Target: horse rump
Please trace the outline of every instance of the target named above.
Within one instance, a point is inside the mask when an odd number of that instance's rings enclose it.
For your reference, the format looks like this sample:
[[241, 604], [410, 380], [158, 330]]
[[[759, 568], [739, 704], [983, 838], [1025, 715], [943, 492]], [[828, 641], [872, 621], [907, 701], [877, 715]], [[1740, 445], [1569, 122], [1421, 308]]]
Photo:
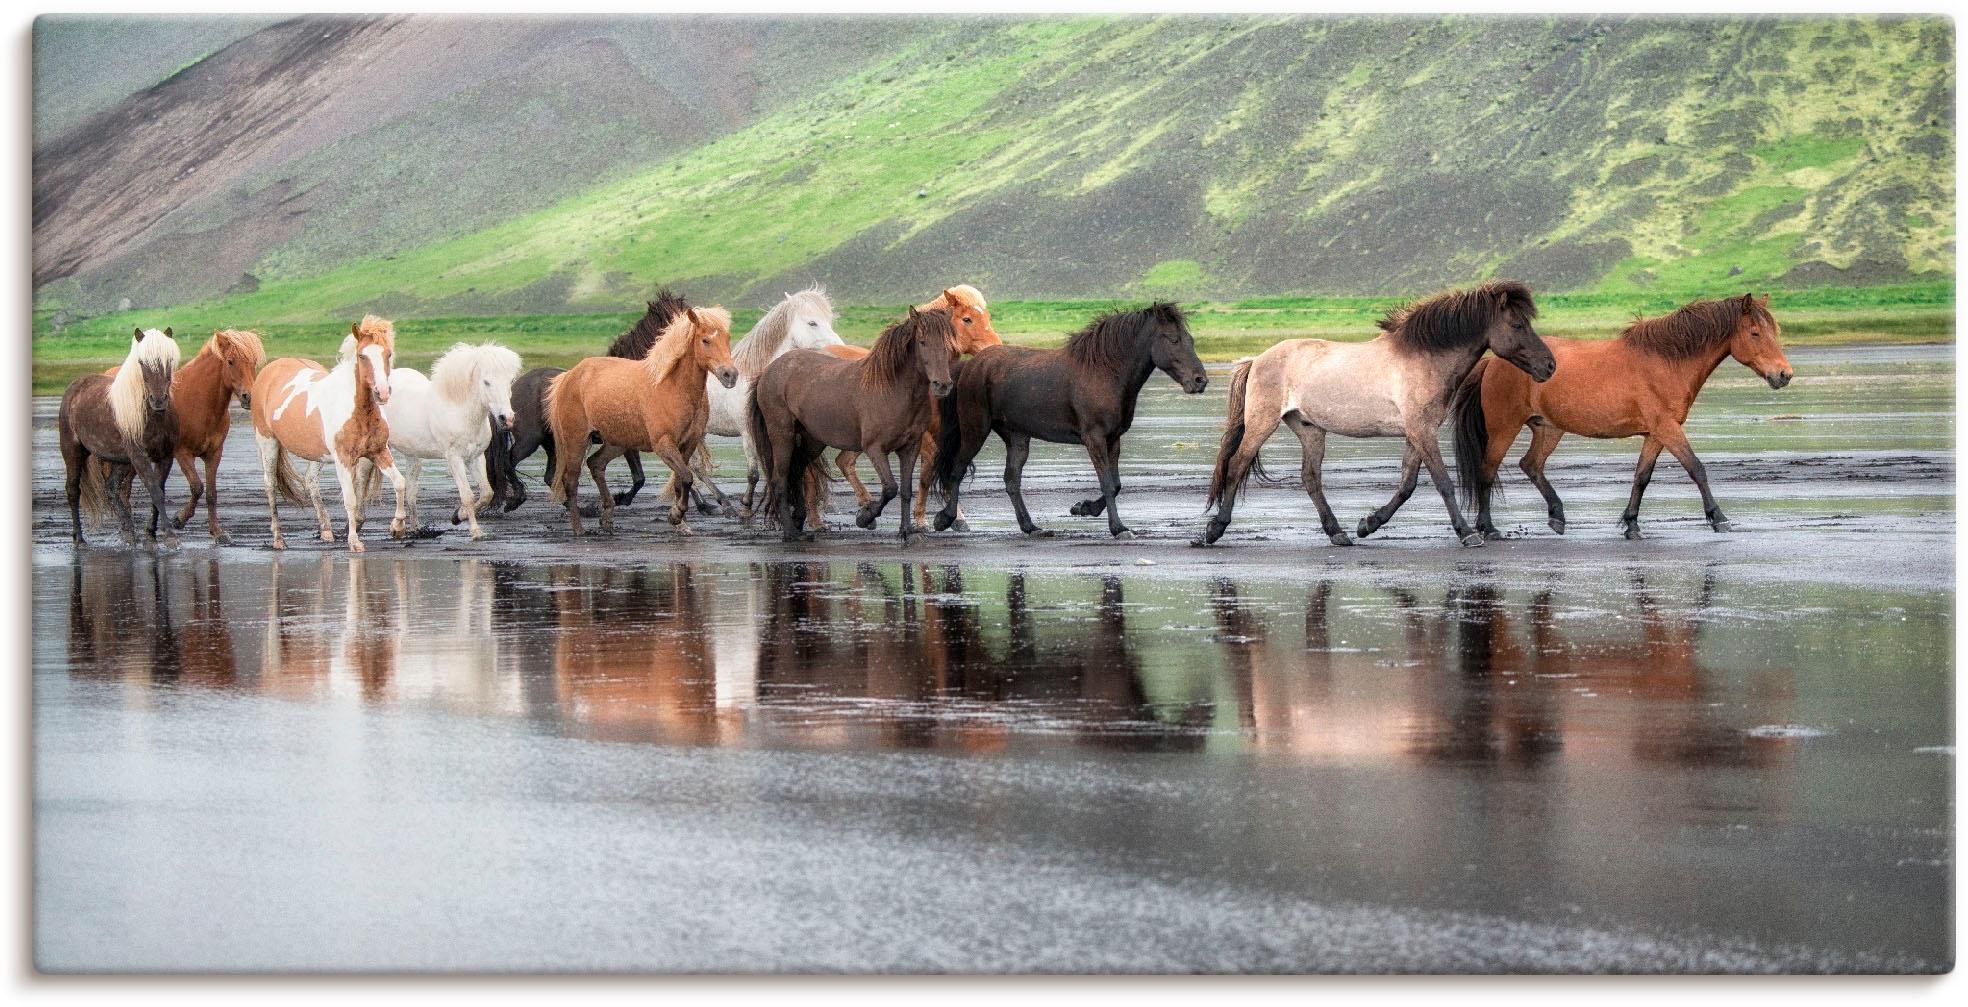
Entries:
[[1460, 495], [1465, 507], [1474, 508], [1484, 505], [1495, 491], [1492, 475], [1484, 471], [1489, 439], [1486, 419], [1482, 405], [1481, 386], [1483, 377], [1492, 358], [1486, 357], [1477, 362], [1451, 400], [1451, 421], [1453, 428], [1453, 446], [1460, 486]]
[[[831, 494], [831, 478], [824, 463], [825, 446], [808, 437], [795, 421], [790, 465], [784, 479], [785, 501], [798, 521], [803, 523], [807, 505], [807, 488], [810, 481], [815, 500], [824, 506]], [[773, 470], [775, 455], [771, 435], [758, 399], [762, 381], [754, 381], [746, 391], [744, 413], [749, 435], [760, 465], [766, 476], [766, 488], [759, 510], [765, 514], [768, 528], [779, 523], [781, 481]]]
[[1246, 431], [1245, 410], [1248, 381], [1256, 358], [1244, 358], [1234, 365], [1226, 413], [1226, 425], [1213, 471], [1205, 509], [1216, 506], [1219, 502], [1233, 499], [1251, 475], [1255, 475], [1264, 483], [1278, 482], [1263, 468], [1261, 453], [1254, 453], [1249, 468], [1233, 477], [1230, 471], [1232, 460], [1242, 447]]

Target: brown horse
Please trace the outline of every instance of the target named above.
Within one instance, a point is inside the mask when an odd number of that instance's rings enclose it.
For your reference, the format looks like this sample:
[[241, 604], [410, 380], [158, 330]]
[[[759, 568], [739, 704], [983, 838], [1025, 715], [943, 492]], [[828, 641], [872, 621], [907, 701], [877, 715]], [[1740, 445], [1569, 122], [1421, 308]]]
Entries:
[[[215, 543], [230, 543], [230, 536], [220, 528], [217, 516], [217, 473], [231, 421], [230, 406], [235, 396], [250, 409], [250, 392], [259, 368], [267, 363], [262, 343], [256, 332], [238, 330], [217, 330], [192, 360], [176, 370], [172, 383], [172, 396], [179, 424], [175, 461], [188, 483], [190, 498], [171, 520], [174, 529], [182, 529], [195, 513], [202, 495], [207, 498], [208, 528]], [[127, 478], [120, 492], [127, 504], [131, 487]], [[193, 462], [204, 460], [204, 479], [200, 478]], [[113, 378], [120, 370], [120, 366], [107, 372]]]
[[[810, 471], [825, 479], [821, 453], [828, 447], [868, 453], [883, 486], [883, 495], [860, 508], [856, 521], [860, 527], [871, 528], [888, 502], [900, 494], [902, 501], [901, 535], [905, 543], [921, 538], [909, 515], [916, 460], [933, 411], [933, 399], [947, 395], [952, 387], [951, 367], [957, 358], [956, 332], [946, 311], [909, 309], [907, 316], [884, 329], [866, 358], [851, 361], [813, 350], [794, 350], [770, 364], [754, 383], [747, 409], [750, 433], [768, 472], [767, 510], [776, 510], [786, 542], [813, 535], [800, 529], [808, 510], [804, 499], [806, 476]], [[900, 484], [889, 467], [889, 453], [897, 455]]]
[[[168, 329], [133, 330], [135, 337], [117, 376], [90, 373], [75, 380], [64, 393], [57, 416], [59, 445], [66, 469], [66, 496], [71, 511], [74, 544], [83, 546], [82, 511], [87, 508], [94, 523], [104, 511], [106, 497], [115, 502], [123, 542], [136, 544], [134, 522], [126, 497], [109, 492], [134, 476], [143, 480], [152, 502], [146, 540], [154, 545], [160, 521], [166, 524], [166, 544], [175, 548], [178, 540], [166, 516], [164, 483], [170, 469], [178, 435], [178, 417], [172, 395], [172, 379], [181, 354]], [[104, 471], [92, 459], [108, 462], [107, 485]]]
[[[984, 297], [974, 286], [961, 284], [944, 290], [936, 299], [916, 307], [920, 311], [939, 309], [949, 312], [956, 330], [958, 352], [969, 357], [988, 347], [1000, 345], [1002, 341], [993, 328]], [[933, 411], [929, 429], [923, 439], [920, 458], [922, 470], [912, 518], [920, 530], [928, 530], [926, 511], [936, 450], [936, 440], [940, 425], [939, 415]], [[859, 452], [841, 451], [836, 453], [835, 464], [863, 507], [869, 506], [872, 496], [855, 471]], [[867, 355], [868, 349], [843, 344], [823, 351], [848, 359], [857, 359]], [[821, 523], [817, 498], [809, 500], [809, 527], [817, 529]], [[968, 531], [968, 525], [959, 508], [955, 525], [957, 531]]]
[[405, 480], [388, 449], [388, 428], [381, 406], [388, 400], [395, 334], [390, 321], [366, 314], [345, 339], [336, 366], [332, 371], [311, 360], [281, 357], [260, 370], [250, 394], [250, 408], [268, 502], [273, 549], [285, 549], [277, 511], [277, 497], [301, 503], [288, 455], [298, 456], [308, 463], [305, 482], [320, 525], [321, 540], [333, 542], [335, 536], [320, 493], [319, 474], [323, 462], [334, 463], [348, 522], [348, 544], [352, 553], [365, 551], [359, 537], [365, 503], [356, 480], [356, 462], [367, 460], [390, 480], [397, 497], [391, 536], [401, 538], [405, 529]]
[[1640, 502], [1661, 450], [1672, 452], [1699, 488], [1706, 518], [1715, 532], [1730, 531], [1730, 523], [1712, 496], [1701, 461], [1696, 457], [1682, 428], [1703, 385], [1725, 358], [1733, 357], [1778, 390], [1788, 384], [1793, 372], [1778, 342], [1780, 327], [1768, 310], [1768, 295], [1758, 301], [1748, 293], [1739, 298], [1693, 302], [1661, 318], [1637, 320], [1612, 341], [1547, 340], [1560, 367], [1549, 381], [1533, 384], [1521, 371], [1478, 363], [1459, 390], [1454, 404], [1455, 450], [1464, 497], [1477, 508], [1477, 527], [1487, 538], [1501, 537], [1491, 520], [1490, 499], [1494, 477], [1503, 457], [1525, 424], [1532, 428], [1532, 441], [1519, 465], [1546, 499], [1550, 526], [1561, 535], [1565, 528], [1563, 504], [1542, 471], [1546, 460], [1567, 431], [1598, 439], [1645, 435], [1622, 527], [1626, 539], [1641, 538], [1637, 520]]
[[690, 461], [704, 437], [708, 414], [706, 380], [712, 373], [728, 388], [736, 382], [737, 372], [731, 357], [729, 312], [718, 306], [686, 309], [673, 319], [640, 361], [611, 356], [584, 359], [549, 384], [543, 410], [554, 439], [557, 462], [551, 498], [567, 504], [572, 534], [582, 535], [582, 517], [578, 505], [579, 470], [590, 434], [598, 434], [603, 446], [585, 460], [601, 498], [600, 522], [604, 531], [612, 532], [615, 501], [604, 481], [608, 462], [630, 451], [653, 451], [670, 467], [678, 487], [667, 519], [684, 535], [691, 531], [683, 522], [692, 479]]

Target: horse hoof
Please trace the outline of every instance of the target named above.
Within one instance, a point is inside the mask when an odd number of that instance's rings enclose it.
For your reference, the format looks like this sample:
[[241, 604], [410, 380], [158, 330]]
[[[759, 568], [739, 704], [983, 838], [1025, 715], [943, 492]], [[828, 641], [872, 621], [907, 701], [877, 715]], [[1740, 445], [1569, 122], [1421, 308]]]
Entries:
[[727, 502], [720, 507], [719, 515], [726, 519], [737, 519], [739, 516], [738, 510]]
[[274, 550], [280, 551], [286, 549], [286, 543], [284, 538], [276, 536], [272, 541], [271, 546]]
[[876, 522], [876, 515], [871, 511], [865, 508], [857, 512], [855, 521], [858, 526], [864, 529], [868, 529], [873, 528]]
[[1712, 523], [1713, 530], [1718, 533], [1724, 533], [1731, 532], [1732, 528], [1732, 523], [1728, 520], [1724, 519]]
[[1357, 526], [1356, 533], [1359, 538], [1364, 538], [1370, 536], [1375, 529], [1368, 519], [1363, 518]]
[[181, 516], [173, 515], [170, 520], [170, 526], [172, 530], [183, 530], [187, 522], [185, 518]]
[[1330, 538], [1331, 544], [1335, 546], [1353, 546], [1354, 542], [1352, 538], [1343, 532], [1331, 534]]
[[470, 534], [470, 540], [477, 541], [484, 539], [486, 536], [485, 532], [481, 529], [474, 529]]
[[582, 517], [592, 519], [599, 518], [601, 513], [601, 508], [596, 504], [584, 504], [579, 509]]
[[1554, 533], [1561, 535], [1565, 534], [1566, 523], [1563, 519], [1557, 518], [1551, 518], [1548, 523]]
[[951, 527], [960, 532], [967, 532], [971, 529], [966, 519], [959, 517], [954, 522]]
[[332, 542], [336, 540], [332, 530], [324, 530], [319, 533], [320, 540], [326, 542]]
[[1054, 533], [1048, 529], [1035, 527], [1025, 531], [1026, 536], [1034, 538], [1046, 538], [1053, 537]]
[[1643, 537], [1636, 523], [1626, 523], [1623, 528], [1624, 537], [1629, 540], [1639, 540]]
[[632, 493], [616, 493], [614, 496], [614, 502], [617, 507], [625, 507], [631, 504], [634, 494]]
[[681, 527], [684, 523], [687, 512], [681, 508], [673, 508], [665, 515], [669, 525]]
[[366, 551], [365, 546], [361, 541], [350, 541], [349, 546], [350, 552], [359, 554]]
[[212, 537], [215, 545], [231, 545], [232, 541], [228, 533], [221, 531], [215, 531]]
[[694, 531], [685, 523], [679, 520], [675, 525], [675, 529], [680, 536], [694, 536]]
[[507, 500], [503, 503], [502, 510], [503, 513], [510, 513], [518, 508], [523, 502], [523, 498]]
[[903, 542], [904, 546], [915, 546], [925, 541], [927, 537], [926, 533], [919, 527], [911, 532], [903, 538]]
[[932, 521], [934, 530], [939, 532], [947, 530], [953, 527], [956, 523], [952, 517], [940, 512], [933, 517]]
[[1469, 534], [1461, 537], [1461, 541], [1462, 545], [1468, 548], [1475, 548], [1484, 546], [1486, 541], [1484, 535], [1479, 532], [1472, 532]]
[[1112, 537], [1117, 540], [1131, 540], [1137, 537], [1130, 529], [1123, 528], [1116, 531], [1112, 532]]
[[1500, 531], [1494, 528], [1486, 528], [1481, 530], [1482, 535], [1486, 541], [1498, 541], [1503, 540], [1506, 536]]
[[1089, 516], [1085, 503], [1075, 503], [1069, 510], [1070, 515], [1075, 516]]

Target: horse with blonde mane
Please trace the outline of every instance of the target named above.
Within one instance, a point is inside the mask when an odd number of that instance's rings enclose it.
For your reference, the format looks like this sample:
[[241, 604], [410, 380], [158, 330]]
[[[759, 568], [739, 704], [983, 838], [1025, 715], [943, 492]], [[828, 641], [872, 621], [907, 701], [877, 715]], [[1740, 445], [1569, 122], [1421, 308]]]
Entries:
[[267, 498], [273, 548], [285, 549], [277, 509], [278, 499], [302, 502], [288, 455], [298, 456], [308, 464], [304, 481], [319, 522], [322, 541], [334, 542], [334, 534], [319, 486], [320, 466], [326, 461], [334, 464], [348, 521], [349, 551], [364, 552], [359, 536], [365, 501], [357, 480], [356, 463], [367, 460], [389, 478], [396, 492], [396, 510], [390, 533], [399, 539], [405, 531], [405, 481], [389, 450], [389, 430], [382, 409], [389, 399], [395, 335], [391, 322], [369, 314], [352, 326], [332, 371], [309, 359], [280, 358], [260, 370], [251, 392], [251, 412]]
[[590, 434], [598, 434], [603, 446], [585, 461], [602, 500], [600, 519], [603, 530], [612, 532], [616, 500], [608, 491], [604, 470], [610, 461], [629, 451], [654, 451], [670, 468], [678, 486], [667, 520], [685, 535], [691, 531], [683, 521], [692, 481], [690, 461], [702, 440], [708, 415], [706, 374], [714, 375], [728, 388], [738, 379], [730, 350], [730, 313], [718, 305], [710, 308], [688, 308], [671, 321], [644, 359], [631, 361], [612, 356], [587, 358], [551, 381], [544, 402], [545, 421], [554, 438], [557, 463], [551, 498], [567, 505], [573, 535], [583, 534], [578, 498], [579, 470]]
[[[977, 288], [968, 284], [960, 284], [941, 291], [938, 297], [917, 307], [921, 311], [940, 309], [949, 313], [957, 334], [957, 349], [962, 356], [971, 356], [988, 347], [1001, 345], [1001, 339], [992, 327], [986, 300]], [[930, 491], [940, 423], [940, 409], [933, 412], [921, 449], [921, 478], [914, 504], [913, 519], [919, 530], [928, 531], [926, 508]], [[855, 472], [859, 452], [841, 451], [836, 454], [835, 464], [864, 508], [873, 497]], [[867, 356], [867, 348], [845, 345], [826, 350], [849, 360]], [[818, 528], [821, 522], [817, 495], [808, 496], [808, 527]], [[960, 507], [956, 512], [954, 526], [957, 531], [969, 531], [967, 522]]]
[[[391, 396], [383, 408], [392, 455], [400, 459], [407, 487], [406, 507], [411, 527], [417, 530], [416, 505], [424, 458], [443, 460], [459, 493], [460, 505], [452, 514], [451, 524], [467, 523], [472, 540], [484, 537], [476, 512], [492, 500], [493, 490], [486, 470], [486, 450], [495, 436], [504, 436], [512, 421], [511, 388], [521, 369], [521, 357], [511, 349], [487, 342], [476, 346], [459, 341], [433, 363], [429, 377], [411, 368], [396, 368], [390, 373]], [[363, 497], [373, 496], [375, 469], [365, 466]], [[472, 492], [473, 480], [479, 488], [477, 495]]]
[[[106, 498], [114, 501], [122, 540], [127, 544], [136, 544], [134, 521], [126, 497], [108, 492], [108, 485], [120, 485], [134, 476], [143, 480], [151, 502], [146, 541], [154, 546], [160, 522], [166, 525], [166, 544], [173, 548], [179, 542], [166, 514], [164, 484], [172, 463], [178, 435], [178, 417], [173, 398], [173, 378], [181, 353], [169, 329], [133, 330], [134, 340], [117, 375], [89, 374], [76, 379], [65, 391], [57, 414], [58, 440], [66, 471], [66, 496], [71, 512], [74, 544], [86, 545], [82, 530], [82, 510], [89, 510], [92, 526], [100, 521]], [[107, 485], [104, 472], [92, 459], [108, 462]]]

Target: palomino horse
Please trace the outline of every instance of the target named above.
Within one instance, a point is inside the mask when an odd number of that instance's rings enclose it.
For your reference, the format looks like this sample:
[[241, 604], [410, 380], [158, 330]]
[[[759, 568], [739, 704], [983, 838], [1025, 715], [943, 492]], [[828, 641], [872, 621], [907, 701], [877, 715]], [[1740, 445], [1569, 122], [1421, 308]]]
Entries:
[[1085, 445], [1098, 478], [1101, 496], [1075, 504], [1072, 514], [1090, 516], [1106, 513], [1112, 536], [1133, 537], [1119, 518], [1114, 499], [1120, 491], [1118, 465], [1120, 438], [1130, 429], [1139, 392], [1154, 372], [1160, 369], [1191, 395], [1205, 390], [1207, 377], [1181, 309], [1172, 302], [1157, 302], [1147, 308], [1102, 314], [1056, 349], [1004, 346], [989, 348], [959, 369], [955, 392], [939, 406], [942, 420], [934, 472], [946, 500], [934, 526], [942, 531], [956, 520], [959, 485], [992, 430], [1006, 445], [1005, 485], [1021, 529], [1028, 535], [1049, 535], [1032, 522], [1022, 496], [1021, 479], [1031, 439]]
[[[921, 537], [909, 515], [916, 460], [933, 411], [932, 398], [942, 398], [951, 388], [950, 368], [957, 356], [956, 334], [947, 312], [910, 308], [906, 317], [884, 328], [867, 357], [850, 361], [812, 350], [790, 353], [769, 365], [754, 385], [748, 409], [752, 440], [768, 466], [768, 509], [776, 508], [785, 541], [799, 540], [806, 515], [805, 486], [809, 470], [825, 481], [821, 453], [827, 447], [868, 453], [883, 486], [882, 497], [859, 509], [857, 525], [871, 529], [887, 503], [899, 494], [902, 498], [901, 535], [906, 544]], [[889, 453], [898, 456], [900, 484], [889, 466]]]
[[1420, 466], [1425, 463], [1447, 509], [1455, 532], [1466, 546], [1482, 546], [1483, 536], [1469, 526], [1458, 507], [1437, 440], [1452, 395], [1487, 349], [1542, 382], [1556, 367], [1552, 354], [1530, 325], [1537, 312], [1529, 288], [1515, 281], [1490, 280], [1470, 290], [1442, 293], [1391, 312], [1378, 323], [1384, 334], [1363, 343], [1349, 344], [1313, 339], [1288, 340], [1236, 365], [1229, 394], [1228, 417], [1206, 504], [1218, 507], [1198, 544], [1213, 544], [1230, 524], [1235, 497], [1256, 465], [1262, 444], [1283, 421], [1302, 442], [1302, 479], [1333, 545], [1351, 545], [1323, 496], [1321, 470], [1327, 432], [1353, 437], [1404, 436], [1403, 482], [1391, 500], [1359, 523], [1358, 534], [1364, 538], [1386, 523], [1415, 490]]
[[[525, 501], [527, 493], [516, 466], [541, 448], [547, 451], [545, 477], [550, 483], [557, 468], [554, 437], [545, 420], [544, 401], [548, 385], [566, 369], [542, 366], [525, 372], [513, 383], [512, 394], [514, 413], [510, 442], [495, 437], [487, 448], [486, 463], [493, 488], [493, 503], [503, 502], [503, 510], [510, 513]], [[610, 344], [604, 356], [629, 360], [642, 360], [674, 319], [688, 307], [683, 296], [662, 287], [654, 300], [648, 301], [645, 315]], [[627, 456], [632, 482], [629, 489], [613, 497], [618, 506], [628, 506], [646, 481], [638, 453], [630, 451]]]
[[1557, 338], [1548, 342], [1561, 368], [1552, 381], [1534, 385], [1512, 370], [1479, 364], [1469, 375], [1455, 398], [1455, 451], [1465, 499], [1477, 507], [1477, 528], [1488, 537], [1502, 537], [1492, 523], [1490, 497], [1496, 470], [1523, 426], [1531, 425], [1532, 440], [1519, 465], [1547, 501], [1550, 527], [1562, 535], [1565, 527], [1563, 504], [1543, 474], [1544, 463], [1567, 431], [1598, 439], [1645, 435], [1628, 504], [1620, 523], [1626, 539], [1641, 538], [1637, 517], [1641, 499], [1661, 450], [1671, 451], [1699, 488], [1706, 518], [1716, 533], [1731, 527], [1711, 493], [1704, 469], [1681, 427], [1706, 380], [1725, 358], [1733, 357], [1778, 390], [1788, 384], [1793, 372], [1778, 342], [1780, 327], [1767, 308], [1768, 295], [1759, 302], [1748, 293], [1739, 298], [1693, 302], [1661, 318], [1637, 320], [1612, 341], [1591, 341]]
[[[250, 408], [250, 391], [258, 369], [267, 362], [259, 335], [249, 331], [217, 330], [192, 360], [177, 369], [172, 380], [172, 398], [179, 419], [175, 459], [189, 486], [189, 501], [172, 519], [172, 527], [181, 530], [195, 513], [202, 495], [207, 498], [208, 528], [215, 543], [230, 543], [229, 535], [220, 528], [217, 516], [217, 473], [231, 421], [230, 405], [234, 396]], [[127, 477], [119, 493], [127, 506], [131, 487]], [[194, 462], [203, 459], [205, 471], [202, 482]], [[112, 378], [120, 371], [120, 367], [107, 371]]]
[[582, 456], [590, 434], [599, 434], [603, 446], [585, 461], [603, 503], [599, 516], [603, 530], [612, 532], [616, 499], [609, 494], [604, 473], [609, 461], [629, 451], [655, 451], [671, 469], [679, 485], [667, 519], [684, 535], [691, 531], [683, 522], [692, 481], [690, 462], [703, 437], [707, 413], [705, 383], [707, 373], [729, 386], [738, 378], [730, 353], [729, 314], [723, 307], [688, 308], [674, 318], [642, 360], [611, 357], [586, 358], [550, 384], [545, 401], [547, 424], [555, 438], [557, 463], [551, 497], [568, 505], [572, 534], [583, 533], [577, 497]]
[[[83, 546], [82, 512], [86, 507], [95, 523], [105, 509], [105, 497], [113, 497], [122, 539], [127, 545], [137, 542], [133, 518], [126, 498], [110, 491], [134, 476], [143, 480], [152, 504], [146, 539], [154, 545], [160, 521], [166, 526], [166, 544], [175, 548], [178, 540], [165, 511], [164, 483], [174, 458], [179, 420], [173, 397], [173, 376], [181, 354], [168, 329], [137, 330], [119, 373], [113, 378], [103, 374], [83, 375], [66, 389], [58, 410], [58, 441], [66, 469], [66, 494], [71, 512], [74, 544]], [[103, 469], [90, 459], [108, 462], [107, 484]]]
[[[988, 347], [1001, 345], [1001, 339], [992, 327], [985, 299], [978, 289], [968, 283], [946, 288], [936, 299], [916, 307], [923, 311], [939, 309], [949, 312], [957, 332], [957, 344], [960, 355], [973, 355]], [[928, 530], [926, 511], [940, 420], [938, 414], [932, 413], [930, 429], [925, 433], [921, 451], [922, 474], [913, 514], [914, 523], [921, 530]], [[856, 473], [857, 452], [841, 451], [836, 454], [835, 464], [854, 492], [860, 505], [866, 507], [872, 497]], [[849, 359], [867, 356], [867, 348], [845, 345], [827, 351]], [[821, 521], [816, 498], [809, 500], [809, 527], [819, 528]], [[956, 530], [967, 531], [968, 525], [960, 508], [956, 513]]]
[[[484, 536], [475, 514], [493, 497], [485, 465], [486, 450], [494, 436], [503, 434], [512, 421], [511, 388], [521, 366], [519, 354], [491, 342], [475, 346], [458, 342], [433, 363], [429, 378], [411, 368], [397, 368], [390, 374], [391, 396], [384, 409], [392, 455], [402, 459], [408, 497], [406, 506], [412, 528], [417, 527], [416, 504], [423, 459], [443, 459], [458, 490], [460, 501], [451, 523], [467, 522], [473, 540]], [[366, 498], [375, 475], [369, 468], [363, 489]], [[474, 495], [470, 484], [475, 480], [481, 492]]]
[[352, 325], [333, 371], [311, 360], [281, 357], [261, 369], [251, 392], [251, 411], [268, 504], [273, 549], [285, 549], [277, 511], [277, 497], [301, 503], [288, 457], [289, 453], [308, 462], [305, 483], [319, 523], [321, 540], [333, 542], [334, 535], [318, 482], [322, 462], [334, 463], [348, 520], [348, 547], [353, 553], [365, 551], [359, 536], [364, 500], [357, 481], [356, 462], [366, 460], [389, 478], [397, 496], [391, 535], [400, 538], [405, 530], [405, 480], [389, 451], [389, 430], [381, 407], [389, 400], [395, 332], [390, 321], [369, 315]]

